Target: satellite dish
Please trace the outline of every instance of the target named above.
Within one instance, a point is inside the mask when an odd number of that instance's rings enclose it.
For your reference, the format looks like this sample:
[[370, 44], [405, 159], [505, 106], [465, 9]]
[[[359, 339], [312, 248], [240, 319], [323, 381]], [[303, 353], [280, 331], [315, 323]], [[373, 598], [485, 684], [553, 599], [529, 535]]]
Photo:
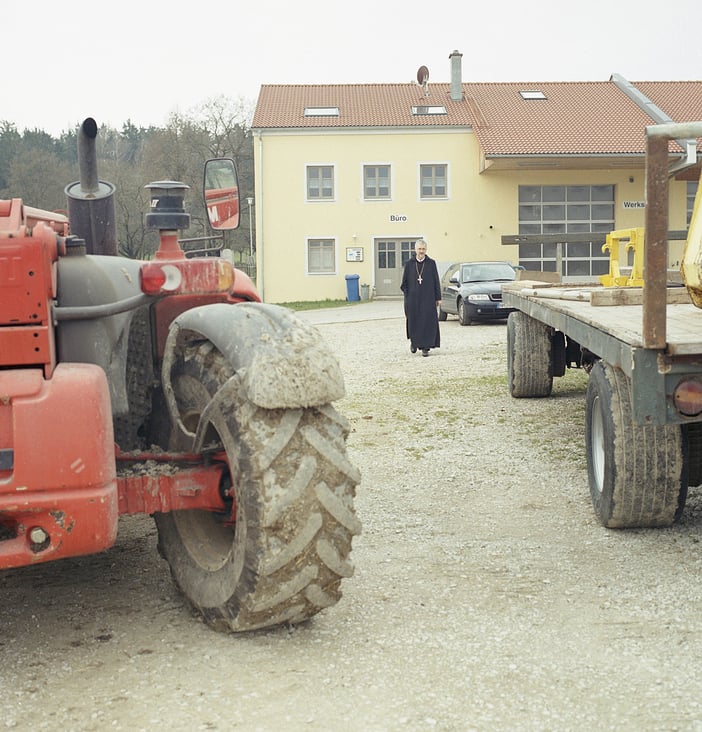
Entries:
[[429, 77], [429, 72], [427, 67], [423, 65], [424, 66], [420, 66], [417, 72], [417, 83], [425, 87]]

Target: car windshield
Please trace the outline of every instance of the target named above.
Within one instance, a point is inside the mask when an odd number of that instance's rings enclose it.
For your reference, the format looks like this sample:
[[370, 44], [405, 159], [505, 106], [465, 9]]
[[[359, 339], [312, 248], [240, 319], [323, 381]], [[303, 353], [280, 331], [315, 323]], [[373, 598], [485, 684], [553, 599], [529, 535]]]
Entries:
[[461, 269], [461, 282], [465, 283], [470, 282], [479, 282], [501, 280], [514, 280], [516, 276], [515, 271], [512, 266], [507, 263], [501, 263], [480, 263], [463, 265]]

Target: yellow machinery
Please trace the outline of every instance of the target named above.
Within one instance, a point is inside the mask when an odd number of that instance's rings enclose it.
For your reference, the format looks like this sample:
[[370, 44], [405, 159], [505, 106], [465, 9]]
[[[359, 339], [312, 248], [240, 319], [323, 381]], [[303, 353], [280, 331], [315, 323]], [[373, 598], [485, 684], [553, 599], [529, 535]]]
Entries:
[[683, 254], [681, 269], [682, 279], [695, 306], [702, 309], [702, 196], [702, 178], [701, 176], [696, 195], [692, 215]]
[[[638, 227], [613, 231], [606, 236], [606, 241], [602, 248], [603, 254], [609, 250], [610, 256], [609, 274], [598, 277], [602, 284], [608, 287], [622, 286], [635, 287], [643, 287], [644, 232], [644, 227]], [[619, 259], [620, 243], [624, 240], [628, 240], [625, 246], [625, 252], [633, 250], [634, 254], [632, 267], [629, 275], [621, 275]]]

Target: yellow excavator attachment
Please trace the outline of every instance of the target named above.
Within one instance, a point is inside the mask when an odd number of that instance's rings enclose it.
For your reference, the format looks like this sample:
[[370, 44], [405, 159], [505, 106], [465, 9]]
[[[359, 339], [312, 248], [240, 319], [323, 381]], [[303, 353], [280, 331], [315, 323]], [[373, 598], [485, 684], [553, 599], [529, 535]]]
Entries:
[[681, 267], [682, 279], [695, 306], [702, 309], [702, 176], [701, 176], [696, 195], [690, 224], [684, 249]]
[[[601, 284], [608, 287], [643, 287], [644, 235], [644, 227], [638, 227], [611, 231], [606, 237], [605, 243], [602, 247], [602, 253], [610, 252], [609, 274], [599, 276]], [[624, 240], [628, 240], [625, 246], [625, 251], [633, 250], [634, 254], [632, 267], [629, 275], [621, 275], [619, 259], [620, 243]]]

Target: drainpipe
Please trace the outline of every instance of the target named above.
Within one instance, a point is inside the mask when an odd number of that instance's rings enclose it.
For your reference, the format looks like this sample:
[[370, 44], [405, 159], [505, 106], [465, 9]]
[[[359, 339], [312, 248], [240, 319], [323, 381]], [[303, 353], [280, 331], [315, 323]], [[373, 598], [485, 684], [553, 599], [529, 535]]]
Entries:
[[450, 97], [451, 101], [458, 102], [463, 100], [462, 79], [462, 55], [458, 50], [454, 50], [450, 55], [449, 58], [451, 62], [451, 78]]
[[262, 299], [265, 303], [264, 286], [264, 258], [265, 254], [264, 233], [264, 225], [263, 227], [264, 215], [262, 186], [263, 176], [263, 161], [262, 134], [260, 130], [255, 133], [258, 142], [259, 172], [258, 180], [255, 181], [255, 198], [257, 203], [256, 210], [256, 242], [257, 264], [257, 288]]
[[[620, 75], [615, 73], [611, 77], [611, 81], [640, 108], [653, 119], [656, 124], [675, 124], [673, 120], [662, 110], [651, 101], [630, 82], [625, 79]], [[668, 170], [669, 176], [696, 165], [697, 159], [697, 139], [679, 139], [674, 141], [685, 151], [678, 161], [669, 165]]]

